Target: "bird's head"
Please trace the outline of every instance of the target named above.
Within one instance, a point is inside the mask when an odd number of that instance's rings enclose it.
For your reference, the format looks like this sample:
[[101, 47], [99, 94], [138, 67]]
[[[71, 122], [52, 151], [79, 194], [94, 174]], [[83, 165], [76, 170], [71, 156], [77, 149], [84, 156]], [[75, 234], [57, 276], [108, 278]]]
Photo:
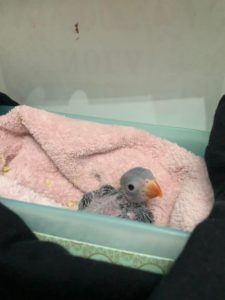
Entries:
[[121, 177], [120, 181], [121, 189], [126, 196], [129, 201], [135, 203], [140, 203], [145, 202], [153, 198], [158, 197], [162, 197], [162, 192], [160, 187], [153, 175], [151, 171], [147, 169], [141, 167], [137, 167], [132, 169], [128, 171]]

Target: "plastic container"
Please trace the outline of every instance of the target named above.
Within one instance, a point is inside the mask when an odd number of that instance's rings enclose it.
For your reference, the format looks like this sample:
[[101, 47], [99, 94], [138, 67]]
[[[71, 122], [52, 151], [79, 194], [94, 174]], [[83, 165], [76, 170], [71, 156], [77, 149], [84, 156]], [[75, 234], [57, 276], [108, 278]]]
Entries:
[[[29, 227], [37, 234], [40, 239], [54, 241], [64, 246], [74, 255], [96, 259], [160, 273], [166, 273], [185, 245], [190, 233], [172, 229], [116, 218], [97, 215], [80, 212], [75, 212], [63, 209], [25, 203], [13, 200], [1, 199], [1, 202], [10, 208], [23, 218]], [[178, 144], [199, 155], [203, 155], [208, 139], [209, 133], [203, 131], [145, 124], [119, 121], [83, 116], [63, 114], [68, 117], [89, 120], [104, 123], [131, 126], [143, 129], [161, 137], [165, 138]], [[11, 109], [10, 107], [0, 107], [0, 114], [5, 113]]]

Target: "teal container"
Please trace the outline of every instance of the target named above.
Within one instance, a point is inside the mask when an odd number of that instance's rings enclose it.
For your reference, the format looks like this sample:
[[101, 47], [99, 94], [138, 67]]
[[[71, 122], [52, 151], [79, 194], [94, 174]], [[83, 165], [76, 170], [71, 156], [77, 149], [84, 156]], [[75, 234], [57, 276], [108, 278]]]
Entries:
[[[37, 236], [42, 240], [52, 241], [63, 246], [74, 255], [113, 263], [162, 274], [165, 274], [170, 268], [183, 249], [191, 233], [182, 231], [116, 218], [91, 214], [83, 212], [32, 204], [0, 198], [0, 201], [19, 215]], [[130, 126], [143, 129], [163, 138], [167, 139], [193, 152], [198, 155], [203, 156], [206, 145], [209, 137], [209, 133], [203, 131], [162, 126], [105, 119], [78, 115], [62, 114], [67, 117], [92, 121], [108, 124]], [[7, 112], [12, 108], [8, 107], [0, 106], [0, 115]]]

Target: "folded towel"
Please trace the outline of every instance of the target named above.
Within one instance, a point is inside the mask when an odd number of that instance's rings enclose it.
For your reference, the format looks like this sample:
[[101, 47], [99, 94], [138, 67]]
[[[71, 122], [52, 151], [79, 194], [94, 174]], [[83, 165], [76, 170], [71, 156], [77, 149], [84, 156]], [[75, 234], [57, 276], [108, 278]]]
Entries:
[[[191, 230], [209, 214], [213, 204], [213, 193], [208, 177], [204, 160], [175, 144], [157, 137], [147, 132], [135, 128], [100, 124], [92, 122], [68, 119], [58, 115], [26, 106], [19, 106], [0, 118], [0, 169], [2, 174], [0, 181], [4, 178], [14, 180], [21, 185], [63, 206], [75, 209], [84, 192], [95, 190], [105, 183], [118, 187], [121, 175], [131, 168], [139, 166], [151, 169], [162, 189], [164, 196], [161, 200], [155, 199], [148, 203], [153, 213], [156, 224], [187, 230]], [[7, 191], [0, 184], [0, 194], [6, 196]], [[31, 202], [39, 203], [38, 197], [28, 197]], [[20, 196], [18, 191], [18, 197], [14, 195], [17, 200]]]
[[10, 179], [5, 176], [0, 175], [0, 191], [1, 197], [19, 200], [25, 202], [36, 203], [44, 205], [60, 207], [62, 207], [61, 203], [57, 203], [52, 199], [48, 198], [41, 194], [35, 193], [34, 191], [27, 187], [23, 186], [19, 184], [14, 180]]

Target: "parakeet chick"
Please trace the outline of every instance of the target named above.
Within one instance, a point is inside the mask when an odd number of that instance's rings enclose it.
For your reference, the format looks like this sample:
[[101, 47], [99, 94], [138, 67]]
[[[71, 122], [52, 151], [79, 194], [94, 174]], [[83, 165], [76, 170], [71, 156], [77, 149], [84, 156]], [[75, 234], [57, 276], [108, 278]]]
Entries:
[[148, 223], [152, 223], [154, 220], [153, 216], [150, 210], [147, 206], [147, 200], [157, 197], [162, 197], [162, 192], [160, 187], [150, 170], [141, 167], [137, 167], [130, 170], [123, 175], [120, 180], [120, 188], [116, 189], [109, 185], [104, 185], [98, 190], [91, 192], [85, 194], [79, 203], [78, 209], [99, 214], [107, 215], [130, 219]]

